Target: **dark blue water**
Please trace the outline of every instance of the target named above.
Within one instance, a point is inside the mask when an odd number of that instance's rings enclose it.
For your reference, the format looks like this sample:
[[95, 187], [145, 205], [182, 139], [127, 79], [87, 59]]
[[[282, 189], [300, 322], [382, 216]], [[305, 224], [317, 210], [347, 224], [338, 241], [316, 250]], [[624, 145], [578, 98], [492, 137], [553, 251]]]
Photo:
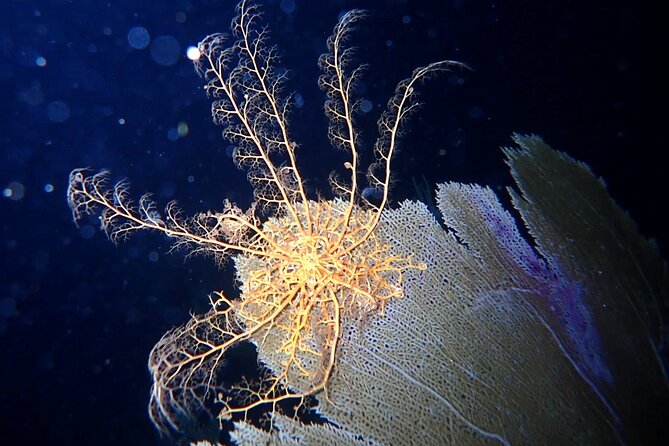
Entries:
[[[0, 444], [109, 445], [162, 444], [145, 411], [151, 381], [145, 367], [149, 350], [166, 330], [185, 321], [189, 311], [204, 311], [210, 290], [231, 289], [231, 275], [204, 259], [168, 253], [170, 242], [159, 236], [144, 233], [117, 247], [107, 241], [92, 218], [75, 227], [65, 199], [68, 172], [75, 167], [108, 168], [115, 179], [129, 177], [135, 197], [152, 190], [160, 204], [176, 198], [187, 214], [219, 207], [225, 197], [247, 206], [252, 198], [244, 174], [232, 166], [228, 144], [210, 118], [210, 106], [185, 51], [210, 32], [226, 31], [233, 13], [232, 1], [44, 1], [3, 1], [0, 22], [0, 188], [4, 191], [0, 201]], [[666, 255], [669, 239], [666, 221], [659, 218], [667, 190], [664, 159], [667, 91], [657, 60], [667, 53], [667, 31], [656, 3], [648, 5], [614, 1], [446, 1], [285, 0], [261, 2], [274, 42], [282, 49], [282, 65], [291, 71], [287, 87], [301, 97], [289, 123], [294, 139], [300, 142], [299, 160], [313, 197], [318, 189], [328, 195], [326, 174], [344, 163], [345, 155], [332, 152], [327, 141], [316, 62], [340, 13], [355, 7], [369, 8], [370, 16], [354, 36], [360, 62], [371, 64], [359, 90], [369, 109], [359, 119], [366, 162], [376, 134], [375, 121], [398, 82], [416, 67], [441, 59], [457, 59], [473, 68], [429, 81], [422, 90], [425, 105], [407, 126], [396, 163], [395, 200], [417, 197], [412, 178], [432, 184], [449, 179], [501, 187], [511, 184], [498, 146], [510, 144], [511, 132], [538, 133], [550, 144], [585, 162], [606, 179], [614, 198], [636, 218], [644, 235], [656, 236]]]

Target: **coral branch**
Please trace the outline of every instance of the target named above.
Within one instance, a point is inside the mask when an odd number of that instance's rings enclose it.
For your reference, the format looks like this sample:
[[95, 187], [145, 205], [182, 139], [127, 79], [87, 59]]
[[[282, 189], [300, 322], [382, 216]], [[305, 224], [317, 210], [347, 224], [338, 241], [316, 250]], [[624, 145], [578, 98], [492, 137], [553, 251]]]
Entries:
[[105, 170], [87, 177], [85, 169], [75, 169], [70, 175], [67, 197], [76, 223], [86, 214], [100, 213], [100, 222], [101, 228], [112, 242], [117, 243], [128, 238], [134, 232], [140, 230], [151, 230], [158, 231], [175, 240], [175, 247], [185, 247], [189, 252], [211, 254], [221, 261], [234, 252], [255, 255], [266, 255], [264, 246], [268, 241], [256, 225], [255, 217], [250, 213], [244, 213], [231, 203], [227, 203], [223, 213], [200, 215], [190, 221], [181, 217], [175, 202], [168, 203], [163, 217], [148, 193], [142, 196], [136, 206], [128, 196], [128, 183], [122, 180], [110, 188], [109, 173]]
[[[226, 47], [226, 38], [220, 34], [214, 34], [207, 37], [199, 44], [200, 57], [196, 62], [196, 70], [207, 82], [205, 89], [210, 96], [216, 99], [212, 106], [212, 114], [216, 123], [224, 127], [224, 137], [237, 146], [235, 161], [237, 165], [247, 170], [249, 179], [254, 188], [256, 198], [263, 208], [279, 213], [288, 213], [299, 221], [294, 203], [307, 200], [296, 163], [295, 152], [297, 145], [288, 137], [287, 114], [290, 108], [287, 101], [281, 101], [282, 87], [286, 77], [285, 73], [277, 71], [274, 67], [278, 60], [277, 49], [267, 44], [268, 34], [267, 29], [258, 29], [255, 22], [260, 18], [256, 6], [244, 1], [237, 6], [237, 14], [231, 25], [233, 36], [238, 39], [231, 45]], [[272, 159], [272, 155], [278, 152], [287, 154], [289, 168], [281, 169], [278, 162]]]
[[[368, 234], [372, 233], [377, 227], [381, 217], [381, 213], [388, 201], [391, 176], [391, 162], [397, 150], [398, 139], [401, 135], [401, 126], [409, 115], [421, 105], [416, 100], [416, 92], [415, 88], [418, 83], [440, 72], [449, 71], [453, 68], [468, 68], [464, 64], [455, 61], [445, 60], [415, 69], [411, 77], [400, 82], [397, 87], [394, 96], [389, 100], [386, 111], [380, 117], [378, 123], [379, 136], [374, 147], [376, 162], [369, 166], [367, 177], [370, 186], [378, 188], [382, 193], [380, 204], [371, 206], [378, 209], [374, 216], [374, 221], [370, 224]], [[362, 237], [358, 243], [363, 243], [366, 237]], [[351, 249], [355, 249], [358, 245], [353, 245]]]
[[328, 135], [333, 146], [349, 151], [353, 160], [346, 166], [351, 172], [351, 184], [347, 186], [335, 177], [331, 177], [333, 188], [349, 199], [351, 206], [355, 204], [356, 199], [358, 166], [357, 133], [354, 127], [353, 116], [357, 106], [351, 96], [358, 79], [365, 67], [359, 66], [349, 70], [353, 49], [344, 47], [350, 37], [354, 24], [366, 16], [363, 10], [352, 10], [343, 15], [335, 27], [332, 35], [327, 40], [328, 52], [323, 54], [319, 59], [319, 64], [322, 74], [319, 79], [319, 86], [326, 93], [327, 99], [324, 105], [325, 113], [329, 120]]

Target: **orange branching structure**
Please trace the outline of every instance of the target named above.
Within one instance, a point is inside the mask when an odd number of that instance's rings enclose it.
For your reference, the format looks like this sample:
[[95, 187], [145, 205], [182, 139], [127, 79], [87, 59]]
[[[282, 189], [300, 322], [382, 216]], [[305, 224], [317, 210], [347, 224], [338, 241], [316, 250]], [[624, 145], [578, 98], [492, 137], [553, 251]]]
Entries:
[[[167, 206], [164, 217], [146, 194], [136, 205], [129, 200], [125, 181], [109, 188], [106, 171], [89, 176], [85, 170], [76, 170], [71, 173], [68, 198], [76, 221], [84, 214], [101, 211], [102, 228], [114, 242], [140, 229], [158, 230], [192, 252], [205, 252], [222, 261], [235, 253], [242, 285], [240, 299], [232, 300], [217, 292], [211, 309], [205, 316], [195, 316], [188, 324], [168, 332], [152, 351], [149, 364], [154, 380], [151, 398], [151, 417], [161, 430], [177, 429], [193, 408], [202, 408], [207, 394], [222, 406], [218, 417], [225, 420], [237, 413], [244, 415], [252, 408], [290, 398], [303, 398], [323, 390], [335, 368], [342, 320], [363, 317], [374, 311], [382, 313], [386, 300], [403, 296], [402, 283], [405, 270], [422, 267], [408, 258], [396, 257], [375, 235], [388, 200], [391, 166], [402, 122], [415, 106], [414, 85], [429, 74], [449, 68], [454, 62], [443, 61], [415, 70], [410, 78], [400, 83], [379, 123], [380, 136], [375, 146], [376, 162], [368, 169], [368, 182], [382, 192], [380, 203], [368, 203], [359, 193], [358, 139], [353, 124], [357, 103], [351, 98], [360, 67], [351, 69], [351, 50], [345, 47], [353, 25], [365, 14], [355, 9], [342, 17], [328, 40], [328, 52], [318, 60], [322, 73], [320, 84], [327, 96], [325, 108], [330, 121], [329, 136], [334, 146], [348, 150], [352, 159], [345, 164], [351, 181], [332, 178], [331, 184], [341, 199], [309, 201], [296, 161], [297, 144], [289, 138], [287, 115], [290, 108], [290, 99], [282, 99], [283, 73], [275, 70], [276, 49], [268, 44], [267, 30], [259, 27], [257, 8], [243, 0], [231, 25], [234, 42], [226, 47], [227, 36], [217, 34], [206, 37], [199, 45], [200, 56], [195, 69], [204, 78], [208, 95], [214, 99], [212, 110], [214, 121], [224, 127], [224, 136], [236, 146], [234, 162], [246, 170], [255, 192], [255, 204], [246, 212], [227, 201], [222, 212], [201, 214], [189, 219], [183, 218], [172, 203]], [[261, 381], [224, 389], [215, 376], [230, 348], [244, 341], [254, 342], [261, 350], [269, 348], [276, 363], [268, 364], [273, 373]], [[262, 223], [259, 215], [273, 216]]]

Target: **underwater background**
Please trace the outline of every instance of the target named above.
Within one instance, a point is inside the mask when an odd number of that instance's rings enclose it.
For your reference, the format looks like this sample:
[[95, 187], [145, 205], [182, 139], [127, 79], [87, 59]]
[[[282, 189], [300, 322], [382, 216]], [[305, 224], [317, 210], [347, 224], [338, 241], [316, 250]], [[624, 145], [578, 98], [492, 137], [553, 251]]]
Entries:
[[[232, 271], [219, 269], [210, 260], [168, 252], [171, 242], [155, 234], [139, 234], [115, 248], [90, 218], [76, 228], [65, 198], [68, 174], [74, 167], [109, 168], [114, 179], [129, 178], [134, 198], [149, 190], [161, 205], [176, 199], [187, 214], [218, 209], [227, 197], [245, 208], [252, 200], [251, 186], [230, 159], [232, 150], [210, 118], [210, 103], [185, 51], [212, 32], [227, 32], [236, 1], [124, 1], [3, 1], [0, 22], [0, 189], [0, 232], [0, 443], [72, 445], [171, 444], [152, 427], [146, 411], [150, 382], [146, 366], [149, 350], [167, 329], [185, 322], [189, 312], [204, 312], [212, 289], [234, 293]], [[666, 259], [669, 230], [661, 216], [666, 206], [666, 76], [657, 63], [667, 51], [668, 32], [657, 2], [582, 1], [346, 0], [268, 0], [259, 2], [290, 79], [286, 87], [297, 92], [290, 124], [293, 138], [300, 143], [298, 163], [308, 181], [309, 194], [330, 196], [326, 175], [333, 169], [342, 170], [346, 155], [330, 149], [316, 62], [340, 13], [353, 8], [369, 9], [369, 16], [352, 36], [359, 62], [370, 64], [358, 92], [365, 102], [358, 120], [362, 133], [363, 162], [370, 161], [377, 119], [398, 82], [418, 67], [444, 58], [464, 62], [472, 68], [431, 79], [421, 87], [422, 108], [408, 121], [396, 161], [393, 200], [424, 198], [437, 181], [452, 180], [493, 186], [505, 200], [504, 187], [512, 183], [498, 146], [511, 144], [511, 132], [540, 134], [550, 145], [584, 162], [605, 179], [612, 197], [638, 221], [642, 234], [656, 238]]]

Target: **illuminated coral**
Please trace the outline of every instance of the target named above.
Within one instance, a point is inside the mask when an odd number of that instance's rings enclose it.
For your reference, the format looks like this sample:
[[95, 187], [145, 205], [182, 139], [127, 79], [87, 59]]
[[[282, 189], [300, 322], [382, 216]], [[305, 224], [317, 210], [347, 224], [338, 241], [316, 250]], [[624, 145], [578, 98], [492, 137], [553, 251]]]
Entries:
[[[231, 300], [217, 291], [210, 312], [166, 334], [151, 352], [149, 365], [154, 381], [151, 397], [151, 417], [160, 430], [177, 430], [193, 411], [206, 405], [205, 400], [214, 397], [221, 408], [219, 418], [227, 419], [237, 412], [244, 416], [253, 407], [290, 398], [302, 399], [324, 389], [336, 365], [342, 321], [362, 319], [372, 312], [383, 313], [386, 300], [403, 297], [403, 275], [409, 270], [423, 268], [408, 255], [397, 256], [375, 235], [388, 202], [392, 160], [403, 121], [416, 106], [415, 85], [431, 74], [460, 65], [446, 60], [415, 70], [410, 78], [401, 82], [379, 121], [379, 137], [375, 145], [376, 160], [367, 171], [368, 184], [380, 191], [380, 203], [372, 204], [359, 194], [360, 167], [354, 118], [358, 105], [352, 94], [361, 69], [351, 66], [351, 51], [346, 45], [352, 27], [365, 15], [361, 10], [350, 11], [340, 19], [327, 43], [329, 51], [318, 60], [322, 73], [319, 84], [327, 96], [325, 110], [330, 122], [329, 133], [333, 146], [347, 150], [352, 158], [344, 165], [351, 177], [346, 182], [333, 175], [330, 182], [340, 199], [309, 201], [296, 160], [297, 144], [290, 139], [287, 119], [291, 99], [281, 97], [285, 73], [276, 70], [277, 52], [268, 42], [267, 31], [258, 25], [259, 13], [251, 2], [241, 1], [231, 27], [234, 41], [228, 45], [226, 35], [210, 35], [199, 44], [200, 55], [195, 67], [206, 82], [205, 90], [214, 101], [212, 109], [214, 121], [224, 127], [224, 137], [236, 146], [234, 162], [246, 171], [255, 193], [255, 204], [246, 212], [228, 201], [220, 213], [203, 213], [189, 219], [182, 217], [173, 202], [167, 205], [164, 217], [147, 194], [135, 205], [130, 201], [125, 181], [109, 188], [107, 172], [90, 175], [80, 169], [71, 172], [68, 199], [76, 221], [84, 214], [101, 212], [102, 228], [112, 241], [122, 240], [138, 229], [157, 230], [176, 240], [175, 246], [213, 255], [221, 262], [234, 253], [242, 292], [239, 300]], [[254, 341], [273, 373], [260, 380], [224, 389], [216, 378], [230, 348], [243, 341]]]
[[[415, 106], [415, 85], [433, 73], [462, 65], [445, 61], [420, 68], [400, 84], [380, 119], [375, 161], [367, 171], [368, 184], [379, 202], [371, 203], [359, 189], [360, 165], [353, 93], [361, 68], [351, 66], [350, 31], [365, 13], [353, 10], [341, 17], [319, 62], [331, 144], [350, 153], [347, 182], [332, 174], [331, 181], [337, 200], [309, 200], [296, 159], [298, 145], [290, 139], [287, 117], [292, 101], [282, 95], [285, 72], [276, 70], [277, 57], [254, 5], [243, 0], [232, 23], [232, 42], [219, 33], [203, 39], [196, 67], [213, 102], [212, 115], [234, 146], [234, 163], [246, 170], [255, 192], [255, 203], [246, 211], [227, 201], [221, 211], [184, 218], [172, 202], [163, 215], [148, 195], [133, 204], [124, 181], [110, 187], [106, 171], [91, 175], [80, 169], [71, 172], [68, 199], [75, 219], [99, 212], [102, 228], [112, 241], [122, 240], [140, 228], [157, 231], [174, 239], [176, 247], [234, 262], [242, 296], [234, 300], [217, 291], [211, 296], [211, 310], [166, 333], [150, 352], [149, 367], [153, 380], [149, 414], [160, 431], [183, 434], [187, 440], [221, 440], [215, 416], [230, 429], [230, 439], [241, 445], [272, 444], [428, 444], [656, 444], [667, 438], [669, 399], [666, 323], [669, 306], [669, 273], [655, 245], [641, 236], [630, 217], [611, 200], [603, 184], [585, 165], [551, 149], [539, 137], [514, 136], [518, 149], [504, 150], [518, 191], [509, 190], [517, 216], [506, 210], [491, 189], [454, 183], [438, 184], [435, 211], [418, 202], [404, 202], [396, 209], [388, 209], [391, 168], [402, 123]], [[242, 371], [232, 378], [226, 373], [240, 365], [234, 358], [246, 346], [255, 346], [260, 364], [259, 377]], [[301, 416], [311, 407], [322, 418], [313, 424]], [[528, 231], [523, 236], [518, 215]]]

